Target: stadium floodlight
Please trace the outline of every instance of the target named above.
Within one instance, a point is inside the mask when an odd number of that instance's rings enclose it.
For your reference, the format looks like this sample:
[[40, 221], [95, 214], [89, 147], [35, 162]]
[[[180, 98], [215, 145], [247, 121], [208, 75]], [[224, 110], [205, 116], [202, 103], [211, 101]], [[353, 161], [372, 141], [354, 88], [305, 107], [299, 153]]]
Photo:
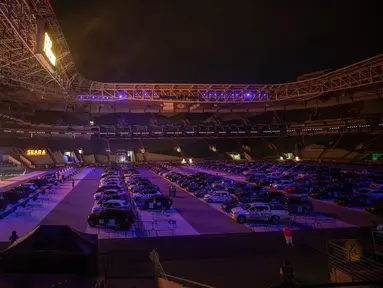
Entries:
[[284, 160], [283, 156], [280, 156], [280, 160]]

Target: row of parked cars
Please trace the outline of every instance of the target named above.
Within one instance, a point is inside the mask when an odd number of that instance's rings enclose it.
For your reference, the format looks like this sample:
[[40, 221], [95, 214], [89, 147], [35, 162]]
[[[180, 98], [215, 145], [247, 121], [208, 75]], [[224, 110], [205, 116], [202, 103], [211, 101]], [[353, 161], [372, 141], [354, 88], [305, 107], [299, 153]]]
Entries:
[[161, 193], [158, 186], [152, 184], [150, 180], [140, 176], [138, 172], [131, 166], [123, 165], [107, 167], [102, 174], [100, 180], [100, 185], [94, 195], [94, 199], [97, 203], [93, 208], [91, 213], [88, 218], [88, 224], [92, 227], [98, 226], [111, 228], [124, 229], [129, 229], [136, 219], [137, 209], [144, 210], [153, 210], [157, 209], [166, 210], [170, 208], [172, 204], [172, 200]]
[[236, 182], [227, 178], [202, 172], [190, 174], [183, 172], [176, 168], [167, 166], [166, 164], [151, 164], [147, 167], [159, 175], [176, 184], [190, 193], [208, 203], [220, 203], [222, 211], [229, 212], [232, 218], [240, 223], [252, 220], [269, 221], [275, 223], [290, 218], [289, 213], [309, 213], [312, 209], [312, 204], [307, 198], [301, 197], [286, 197], [284, 193], [276, 191], [268, 191], [260, 186], [256, 186], [241, 182]]
[[130, 229], [136, 218], [134, 208], [132, 205], [132, 201], [129, 197], [124, 180], [126, 174], [128, 176], [133, 175], [138, 173], [133, 167], [112, 165], [109, 167], [105, 168], [103, 173], [101, 175], [99, 188], [95, 191], [94, 198], [96, 204], [88, 217], [88, 223], [90, 227], [100, 227], [122, 229]]
[[366, 211], [379, 215], [383, 215], [383, 175], [363, 169], [356, 169], [333, 167], [324, 165], [299, 163], [273, 162], [229, 163], [221, 162], [201, 162], [194, 165], [200, 168], [234, 174], [244, 176], [246, 181], [260, 187], [267, 187], [274, 190], [283, 190], [285, 193], [305, 195], [314, 199], [320, 199], [333, 200], [335, 204], [343, 206], [356, 207], [364, 207]]
[[55, 174], [48, 173], [48, 174], [21, 184], [6, 191], [0, 194], [0, 210], [6, 210], [9, 205], [14, 205], [25, 199], [32, 198], [37, 198], [39, 194], [44, 194], [55, 188], [53, 186], [58, 186], [63, 180], [56, 179]]
[[4, 192], [0, 193], [0, 219], [5, 217], [14, 211], [19, 207], [26, 207], [30, 200], [37, 201], [42, 196], [48, 195], [65, 180], [70, 178], [77, 173], [82, 169], [78, 168], [65, 168], [61, 171], [51, 172], [39, 177], [20, 184]]

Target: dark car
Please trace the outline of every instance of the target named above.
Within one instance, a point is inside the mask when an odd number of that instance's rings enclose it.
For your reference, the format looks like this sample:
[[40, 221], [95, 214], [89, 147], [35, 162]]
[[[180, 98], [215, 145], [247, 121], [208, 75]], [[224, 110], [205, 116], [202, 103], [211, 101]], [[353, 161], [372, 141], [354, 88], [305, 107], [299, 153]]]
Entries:
[[243, 203], [238, 199], [234, 198], [222, 204], [221, 205], [221, 209], [225, 212], [230, 212], [230, 210], [236, 207], [237, 207]]
[[193, 193], [195, 197], [199, 198], [203, 198], [204, 196], [205, 195], [209, 193], [207, 192], [211, 190], [205, 189], [201, 189], [199, 190], [198, 190], [194, 192]]
[[126, 195], [115, 194], [111, 194], [107, 196], [108, 197], [103, 198], [97, 202], [98, 205], [102, 205], [100, 204], [104, 203], [109, 200], [127, 200], [127, 195], [125, 194]]
[[365, 210], [366, 211], [373, 214], [377, 215], [381, 217], [383, 216], [383, 199], [375, 199], [377, 200], [373, 200], [370, 204], [366, 205]]
[[156, 195], [149, 198], [144, 199], [140, 199], [140, 200], [136, 202], [137, 207], [142, 210], [150, 209], [154, 209], [167, 210], [172, 206], [173, 200], [163, 195]]
[[251, 200], [254, 202], [260, 202], [267, 203], [276, 202], [285, 203], [286, 199], [287, 199], [285, 195], [281, 192], [273, 191], [271, 192], [266, 192], [261, 194], [257, 197], [255, 197]]
[[201, 189], [201, 186], [193, 184], [188, 184], [190, 185], [186, 187], [185, 190], [189, 192], [194, 192]]
[[107, 185], [109, 186], [104, 186], [97, 189], [95, 193], [103, 192], [109, 190], [114, 190], [120, 191], [124, 190], [120, 187], [110, 185], [112, 186]]
[[37, 179], [29, 181], [29, 183], [32, 183], [39, 187], [41, 187], [46, 185], [50, 182], [49, 181], [48, 179]]
[[118, 210], [107, 209], [92, 213], [88, 217], [88, 222], [89, 226], [94, 227], [96, 226], [109, 227], [125, 229], [129, 229], [134, 221], [134, 214], [132, 210]]
[[18, 186], [13, 188], [9, 191], [11, 192], [15, 192], [20, 193], [22, 198], [24, 198], [28, 197], [31, 193], [35, 192], [35, 191], [26, 186]]
[[321, 187], [315, 189], [307, 195], [312, 198], [315, 199], [325, 199], [342, 198], [350, 197], [354, 196], [352, 190], [346, 190], [339, 187]]
[[352, 197], [340, 197], [334, 200], [334, 203], [341, 206], [358, 207], [363, 207], [368, 204], [372, 203], [371, 196], [364, 194], [359, 194]]
[[8, 199], [1, 196], [0, 197], [0, 211], [3, 210], [5, 210], [9, 202], [9, 201]]
[[291, 213], [307, 213], [313, 210], [313, 206], [310, 200], [305, 197], [288, 197], [285, 202], [285, 203], [287, 206], [287, 210]]

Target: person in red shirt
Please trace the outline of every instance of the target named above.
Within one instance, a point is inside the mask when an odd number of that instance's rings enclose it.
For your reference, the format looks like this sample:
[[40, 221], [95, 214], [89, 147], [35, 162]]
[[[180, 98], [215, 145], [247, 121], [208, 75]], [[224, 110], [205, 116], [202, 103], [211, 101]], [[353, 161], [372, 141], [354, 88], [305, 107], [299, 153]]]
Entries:
[[292, 236], [292, 230], [287, 223], [283, 230], [284, 236], [285, 237], [287, 246], [295, 246], [293, 245]]

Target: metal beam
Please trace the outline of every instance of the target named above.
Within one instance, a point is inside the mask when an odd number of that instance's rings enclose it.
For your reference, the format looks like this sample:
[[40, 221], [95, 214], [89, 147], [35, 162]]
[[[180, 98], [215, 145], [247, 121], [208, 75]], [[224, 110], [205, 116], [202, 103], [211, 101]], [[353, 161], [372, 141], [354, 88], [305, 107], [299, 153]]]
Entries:
[[[307, 80], [281, 84], [162, 84], [138, 83], [134, 84], [120, 83], [106, 83], [89, 80], [81, 76], [77, 70], [74, 62], [49, 0], [0, 0], [0, 29], [5, 32], [0, 34], [0, 54], [4, 55], [3, 51], [14, 51], [5, 60], [0, 71], [0, 81], [4, 84], [33, 89], [37, 92], [58, 95], [64, 98], [70, 96], [72, 101], [98, 102], [109, 101], [115, 102], [129, 100], [150, 102], [193, 103], [226, 103], [230, 104], [267, 103], [289, 100], [298, 101], [306, 101], [327, 93], [352, 89], [383, 83], [383, 54], [371, 58], [335, 71]], [[36, 19], [45, 21], [51, 36], [56, 44], [57, 60], [56, 71], [52, 72], [44, 66], [40, 59], [35, 56], [34, 49], [36, 38]], [[25, 61], [25, 51], [31, 58]], [[36, 67], [31, 71], [29, 67]]]

